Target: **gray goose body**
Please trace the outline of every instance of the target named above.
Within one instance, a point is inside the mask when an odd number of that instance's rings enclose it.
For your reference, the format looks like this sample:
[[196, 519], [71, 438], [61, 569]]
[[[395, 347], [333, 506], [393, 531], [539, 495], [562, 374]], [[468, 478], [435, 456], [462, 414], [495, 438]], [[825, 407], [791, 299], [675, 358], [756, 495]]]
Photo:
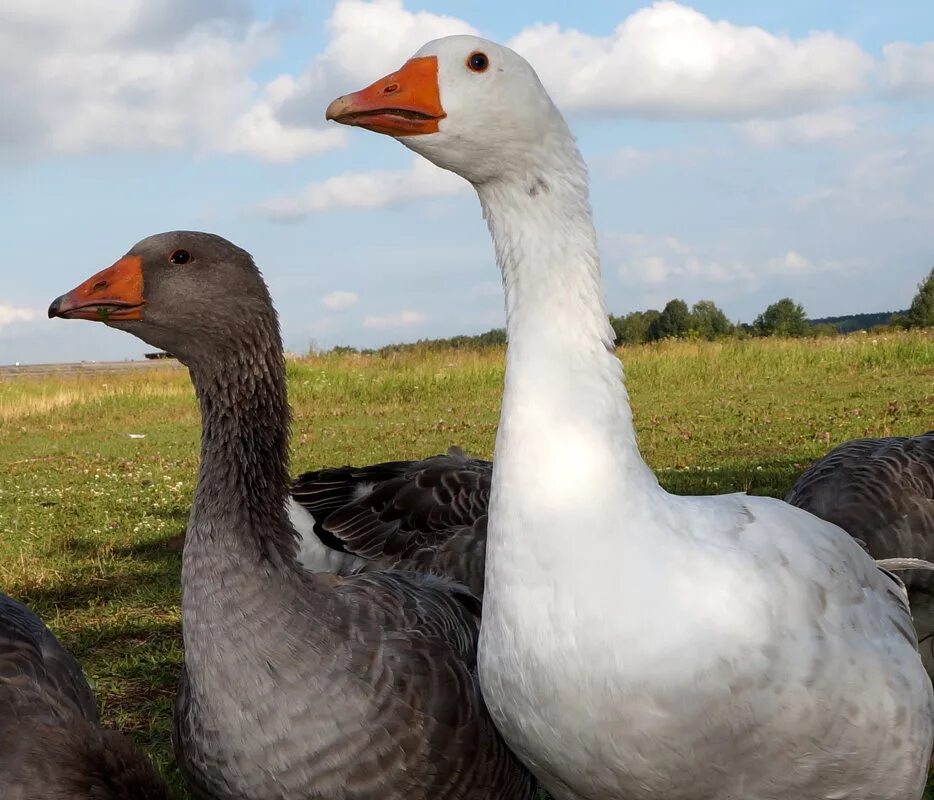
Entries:
[[[289, 418], [279, 326], [265, 286], [249, 255], [219, 237], [178, 231], [151, 237], [136, 245], [125, 258], [57, 301], [56, 314], [93, 317], [101, 306], [128, 308], [131, 294], [141, 311], [104, 314], [106, 322], [176, 354], [189, 368], [202, 414], [201, 465], [183, 555], [182, 608], [185, 666], [175, 707], [175, 745], [180, 767], [198, 797], [216, 800], [526, 800], [534, 795], [533, 781], [500, 739], [483, 704], [475, 670], [479, 601], [464, 588], [429, 575], [388, 570], [344, 576], [309, 572], [297, 562], [297, 536], [286, 511], [289, 483], [287, 456]], [[133, 284], [141, 288], [113, 296], [110, 287]]]
[[[853, 440], [840, 445], [808, 467], [785, 497], [786, 501], [839, 526], [864, 543], [872, 556], [877, 559], [908, 557], [934, 561], [934, 430], [917, 436]], [[900, 574], [908, 590], [913, 619], [919, 638], [919, 648], [928, 673], [934, 677], [934, 574], [926, 570], [911, 570]]]
[[24, 605], [0, 593], [0, 786], [5, 800], [163, 800], [169, 796], [167, 788], [148, 759], [123, 736], [99, 727], [95, 698], [80, 667], [37, 616]]
[[447, 453], [420, 460], [388, 462], [363, 467], [328, 468], [302, 474], [292, 482], [289, 518], [301, 535], [298, 558], [307, 569], [333, 571], [341, 574], [393, 568], [436, 574], [467, 586], [477, 595], [482, 597], [489, 495], [493, 463], [470, 457], [454, 446]]

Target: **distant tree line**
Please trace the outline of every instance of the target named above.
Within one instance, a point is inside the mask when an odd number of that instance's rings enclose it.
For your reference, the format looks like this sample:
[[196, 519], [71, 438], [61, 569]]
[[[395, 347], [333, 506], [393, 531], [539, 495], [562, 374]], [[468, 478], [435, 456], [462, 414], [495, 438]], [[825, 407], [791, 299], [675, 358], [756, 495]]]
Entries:
[[[812, 319], [808, 319], [804, 307], [790, 298], [783, 298], [769, 305], [751, 324], [731, 322], [723, 311], [711, 300], [701, 300], [689, 307], [683, 299], [671, 299], [660, 312], [655, 309], [632, 312], [623, 316], [609, 315], [616, 344], [636, 344], [670, 338], [696, 338], [710, 340], [733, 336], [775, 336], [790, 337], [834, 335], [883, 327], [934, 327], [934, 268], [919, 285], [918, 290], [908, 310]], [[478, 335], [463, 335], [442, 339], [425, 339], [412, 343], [389, 345], [375, 350], [336, 346], [334, 352], [357, 352], [386, 355], [413, 349], [430, 350], [469, 349], [475, 350], [506, 344], [506, 329], [497, 328]]]

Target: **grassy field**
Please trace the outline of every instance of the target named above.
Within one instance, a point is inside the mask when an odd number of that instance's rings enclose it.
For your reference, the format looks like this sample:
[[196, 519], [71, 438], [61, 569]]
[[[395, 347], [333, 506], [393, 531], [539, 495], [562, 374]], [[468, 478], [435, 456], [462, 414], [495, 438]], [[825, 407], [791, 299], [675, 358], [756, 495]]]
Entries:
[[[170, 708], [182, 653], [179, 624], [180, 536], [183, 532], [197, 467], [198, 417], [185, 370], [163, 366], [106, 375], [0, 379], [0, 589], [31, 604], [79, 659], [93, 682], [105, 722], [133, 735], [181, 791], [169, 744]], [[906, 333], [803, 341], [754, 340], [719, 343], [667, 342], [622, 350], [639, 439], [645, 457], [669, 490], [694, 494], [739, 490], [781, 496], [808, 462], [848, 438], [918, 433], [934, 427], [934, 335]], [[329, 465], [426, 456], [456, 444], [479, 456], [491, 457], [502, 379], [503, 351], [451, 352], [391, 356], [322, 356], [289, 362], [289, 381], [294, 414], [293, 471]]]

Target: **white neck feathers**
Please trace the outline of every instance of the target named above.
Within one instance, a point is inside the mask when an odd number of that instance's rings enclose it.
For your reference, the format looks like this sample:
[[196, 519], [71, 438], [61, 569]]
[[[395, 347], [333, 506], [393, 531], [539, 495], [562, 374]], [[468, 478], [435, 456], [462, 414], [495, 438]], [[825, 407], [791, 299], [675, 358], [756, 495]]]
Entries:
[[550, 514], [580, 513], [582, 503], [596, 511], [596, 506], [626, 494], [632, 496], [658, 487], [655, 478], [638, 453], [621, 365], [614, 352], [612, 333], [603, 294], [598, 253], [588, 196], [586, 170], [569, 132], [542, 142], [541, 158], [531, 159], [537, 169], [522, 176], [512, 175], [476, 186], [492, 235], [506, 293], [508, 343], [505, 391], [496, 448], [495, 494], [521, 517], [531, 521], [521, 508], [549, 508]]

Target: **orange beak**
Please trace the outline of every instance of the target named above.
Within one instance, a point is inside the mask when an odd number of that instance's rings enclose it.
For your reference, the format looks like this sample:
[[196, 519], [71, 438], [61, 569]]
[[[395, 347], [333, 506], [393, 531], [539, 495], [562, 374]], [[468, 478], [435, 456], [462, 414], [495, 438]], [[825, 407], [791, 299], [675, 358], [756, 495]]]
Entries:
[[48, 318], [82, 319], [95, 320], [104, 322], [122, 320], [140, 320], [144, 303], [143, 290], [142, 260], [140, 256], [129, 255], [123, 257], [110, 267], [97, 273], [71, 291], [54, 300], [48, 310]]
[[326, 119], [343, 124], [363, 127], [370, 130], [396, 137], [420, 135], [438, 132], [439, 121], [446, 116], [441, 104], [438, 82], [438, 64], [435, 55], [410, 59], [397, 71], [377, 81], [361, 91], [337, 98], [326, 109]]

